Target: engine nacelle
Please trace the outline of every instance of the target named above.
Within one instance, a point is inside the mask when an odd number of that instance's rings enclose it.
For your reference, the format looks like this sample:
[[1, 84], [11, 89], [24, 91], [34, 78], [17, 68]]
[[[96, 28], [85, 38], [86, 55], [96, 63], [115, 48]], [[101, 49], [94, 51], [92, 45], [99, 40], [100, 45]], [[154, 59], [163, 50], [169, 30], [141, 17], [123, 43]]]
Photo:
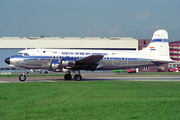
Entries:
[[75, 63], [73, 62], [66, 61], [62, 61], [61, 66], [59, 62], [58, 63], [56, 62], [52, 62], [51, 67], [51, 69], [55, 70], [53, 69], [59, 69], [67, 67], [73, 67]]
[[59, 64], [53, 64], [51, 65], [51, 69], [55, 70], [53, 69], [58, 69], [59, 68]]
[[71, 72], [69, 69], [67, 69], [63, 68], [62, 71], [63, 72], [67, 74]]
[[73, 67], [75, 63], [76, 62], [63, 61], [62, 60], [62, 65], [61, 63], [60, 68], [69, 67]]

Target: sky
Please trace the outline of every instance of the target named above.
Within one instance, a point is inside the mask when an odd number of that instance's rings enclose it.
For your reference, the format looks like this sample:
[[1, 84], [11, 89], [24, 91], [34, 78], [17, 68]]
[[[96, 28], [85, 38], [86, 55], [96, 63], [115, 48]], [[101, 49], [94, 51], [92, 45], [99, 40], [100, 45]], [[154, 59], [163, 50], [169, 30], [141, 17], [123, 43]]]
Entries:
[[168, 31], [170, 41], [175, 41], [180, 40], [180, 0], [0, 0], [0, 37], [37, 37], [41, 36], [60, 37], [131, 37], [137, 39], [151, 39], [154, 32], [159, 29], [164, 29]]

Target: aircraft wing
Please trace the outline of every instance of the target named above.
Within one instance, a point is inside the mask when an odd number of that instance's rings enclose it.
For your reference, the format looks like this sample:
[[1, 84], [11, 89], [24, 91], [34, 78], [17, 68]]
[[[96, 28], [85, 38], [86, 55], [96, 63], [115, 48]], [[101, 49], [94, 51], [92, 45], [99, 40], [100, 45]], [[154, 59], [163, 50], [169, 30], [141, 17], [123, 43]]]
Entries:
[[80, 59], [76, 61], [75, 60], [75, 64], [72, 69], [79, 70], [81, 69], [86, 70], [95, 70], [96, 68], [99, 64], [98, 62], [102, 59], [103, 59], [103, 55], [90, 55], [90, 56]]
[[85, 64], [96, 63], [100, 61], [103, 57], [103, 55], [90, 55], [90, 56], [77, 60], [76, 63]]

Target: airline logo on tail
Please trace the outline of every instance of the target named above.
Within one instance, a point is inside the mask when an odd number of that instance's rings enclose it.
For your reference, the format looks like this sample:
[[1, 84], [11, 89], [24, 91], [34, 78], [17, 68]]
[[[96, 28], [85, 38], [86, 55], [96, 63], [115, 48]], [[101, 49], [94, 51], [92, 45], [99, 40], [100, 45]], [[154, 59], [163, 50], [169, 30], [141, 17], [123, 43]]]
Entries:
[[151, 51], [152, 50], [156, 50], [155, 47], [149, 47]]

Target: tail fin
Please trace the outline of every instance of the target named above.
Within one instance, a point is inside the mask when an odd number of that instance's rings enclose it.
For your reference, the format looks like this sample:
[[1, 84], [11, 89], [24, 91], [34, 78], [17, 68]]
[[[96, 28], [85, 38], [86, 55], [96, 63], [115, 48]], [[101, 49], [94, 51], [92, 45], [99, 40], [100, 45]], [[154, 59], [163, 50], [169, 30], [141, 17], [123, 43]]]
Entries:
[[150, 43], [146, 48], [141, 51], [144, 52], [147, 54], [158, 57], [159, 56], [164, 57], [166, 57], [164, 56], [169, 57], [169, 45], [168, 34], [166, 30], [158, 30], [154, 32], [152, 39]]

